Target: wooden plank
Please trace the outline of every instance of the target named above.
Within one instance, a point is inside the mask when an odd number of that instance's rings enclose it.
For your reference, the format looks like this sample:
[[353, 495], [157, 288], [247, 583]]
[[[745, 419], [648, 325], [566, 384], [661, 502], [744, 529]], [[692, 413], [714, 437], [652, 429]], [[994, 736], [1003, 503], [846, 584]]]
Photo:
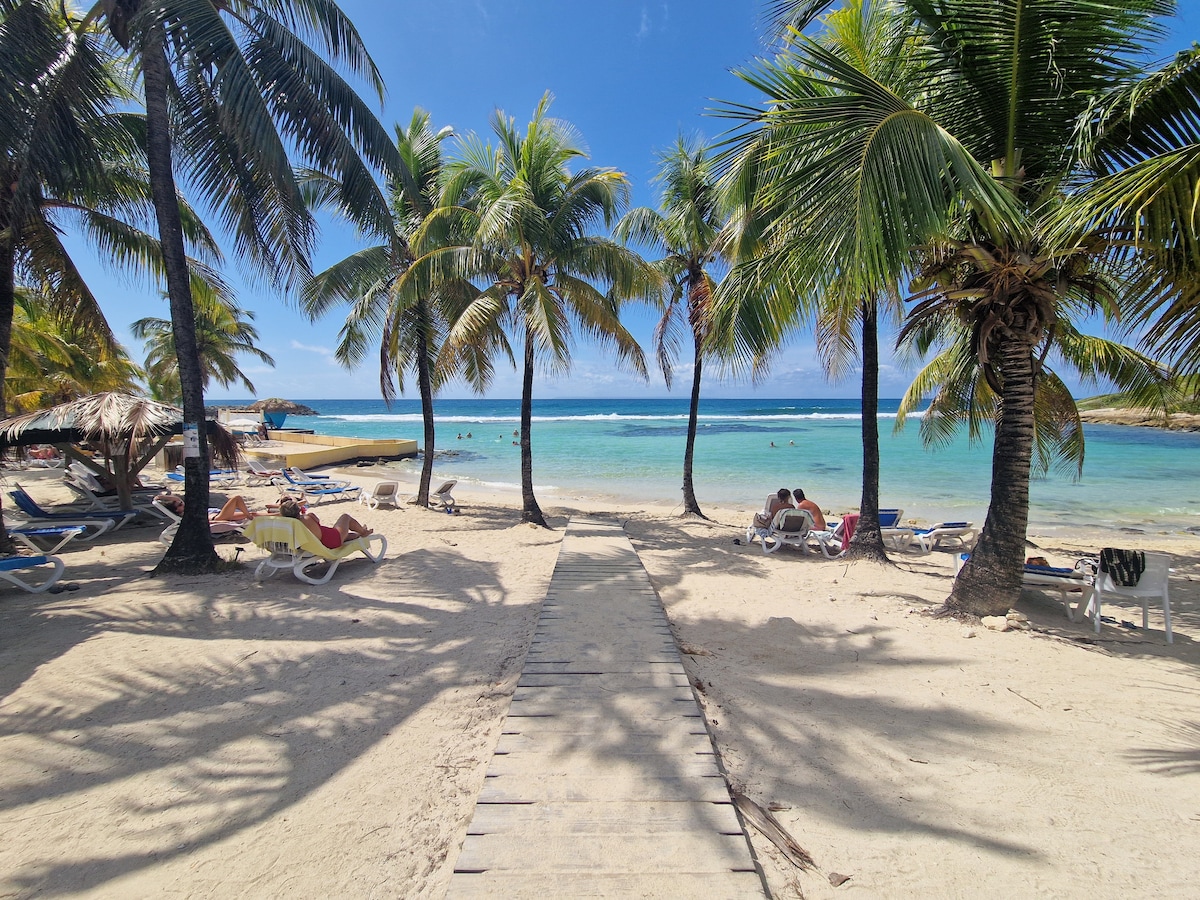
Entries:
[[574, 774], [565, 777], [553, 776], [487, 777], [478, 798], [479, 803], [551, 802], [596, 800], [608, 802], [688, 801], [724, 802], [730, 798], [723, 779], [717, 776], [643, 777], [628, 776], [598, 777], [587, 774]]
[[551, 755], [547, 754], [516, 753], [492, 755], [487, 771], [487, 777], [507, 776], [514, 777], [572, 777], [585, 769], [592, 778], [612, 778], [657, 779], [691, 776], [720, 776], [719, 770], [712, 755], [690, 754], [643, 754], [632, 757], [605, 758], [594, 754]]
[[716, 874], [754, 867], [743, 835], [725, 835], [697, 828], [678, 832], [588, 833], [582, 841], [579, 834], [563, 834], [552, 831], [528, 835], [513, 833], [467, 836], [455, 866], [456, 870], [485, 870], [489, 872], [521, 872], [531, 870], [545, 872], [632, 873], [641, 872], [663, 874], [668, 872], [711, 873]]
[[553, 830], [566, 834], [619, 833], [624, 830], [653, 831], [681, 831], [689, 828], [702, 829], [723, 834], [742, 834], [740, 822], [731, 802], [696, 802], [681, 801], [628, 803], [588, 802], [523, 804], [487, 804], [477, 806], [467, 834], [491, 834], [508, 832], [530, 834]]
[[621, 755], [635, 757], [648, 753], [713, 754], [714, 750], [708, 735], [701, 729], [688, 728], [661, 730], [645, 733], [632, 733], [623, 729], [611, 728], [583, 734], [567, 732], [547, 732], [535, 730], [520, 734], [502, 733], [495, 750], [496, 754], [526, 753], [563, 755], [575, 753], [594, 755]]
[[762, 900], [766, 895], [760, 878], [753, 872], [689, 874], [685, 873], [658, 874], [652, 873], [625, 874], [621, 873], [512, 873], [490, 872], [476, 875], [455, 875], [446, 897], [450, 900], [470, 900], [474, 898], [505, 898], [509, 900], [547, 900], [551, 898], [571, 898], [577, 900], [624, 898], [702, 898], [706, 900]]

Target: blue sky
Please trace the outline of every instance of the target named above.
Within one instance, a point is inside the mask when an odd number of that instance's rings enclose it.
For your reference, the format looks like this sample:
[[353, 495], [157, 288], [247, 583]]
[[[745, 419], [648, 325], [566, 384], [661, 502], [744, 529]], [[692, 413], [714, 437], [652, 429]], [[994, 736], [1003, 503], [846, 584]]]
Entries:
[[[572, 121], [584, 138], [594, 165], [616, 167], [629, 175], [635, 205], [654, 205], [655, 152], [669, 146], [681, 131], [718, 136], [724, 123], [704, 115], [715, 99], [753, 102], [754, 97], [729, 71], [761, 53], [760, 0], [611, 0], [588, 4], [559, 0], [342, 0], [341, 5], [359, 28], [386, 81], [388, 94], [381, 118], [385, 125], [409, 119], [415, 105], [429, 110], [435, 125], [487, 134], [489, 117], [496, 107], [525, 123], [545, 90], [554, 93], [553, 115]], [[355, 371], [344, 370], [331, 356], [342, 317], [337, 311], [312, 325], [284, 298], [260, 286], [247, 284], [239, 295], [242, 306], [255, 312], [261, 347], [276, 359], [274, 370], [250, 358], [242, 362], [260, 397], [325, 398], [378, 398], [378, 369], [373, 360]], [[591, 344], [579, 343], [569, 375], [539, 375], [534, 398], [585, 397], [687, 396], [691, 367], [677, 368], [674, 392], [667, 391], [658, 372], [647, 383], [617, 368]], [[705, 380], [704, 396], [834, 397], [859, 395], [856, 372], [838, 384], [828, 384], [815, 360], [810, 341], [801, 335], [775, 360], [768, 379], [759, 386], [714, 376]], [[142, 345], [128, 334], [128, 324], [143, 316], [169, 317], [166, 301], [146, 285], [115, 276], [82, 252], [84, 273], [95, 286], [108, 319], [137, 361], [143, 357]], [[1184, 0], [1164, 53], [1185, 46], [1200, 33], [1200, 1]], [[331, 223], [324, 226], [317, 266], [322, 267], [356, 249], [352, 231]], [[634, 308], [623, 319], [652, 359], [651, 338], [655, 317], [649, 310]], [[881, 396], [900, 397], [912, 374], [887, 360], [881, 373]], [[519, 378], [511, 369], [499, 367], [489, 397], [519, 397]], [[246, 397], [246, 389], [211, 387], [207, 395], [211, 401]], [[443, 397], [474, 396], [464, 385], [452, 385]]]

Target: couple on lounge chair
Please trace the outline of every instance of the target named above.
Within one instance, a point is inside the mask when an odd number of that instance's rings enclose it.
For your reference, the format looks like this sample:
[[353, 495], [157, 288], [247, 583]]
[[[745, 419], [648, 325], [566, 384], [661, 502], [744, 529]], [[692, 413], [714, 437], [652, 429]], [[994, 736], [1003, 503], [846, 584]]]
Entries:
[[771, 498], [763, 512], [755, 515], [754, 524], [759, 527], [769, 527], [776, 514], [782, 510], [794, 508], [809, 512], [812, 516], [815, 530], [822, 531], [826, 530], [826, 524], [822, 510], [812, 501], [807, 499], [805, 493], [802, 489], [789, 490], [782, 488], [777, 491], [775, 498]]

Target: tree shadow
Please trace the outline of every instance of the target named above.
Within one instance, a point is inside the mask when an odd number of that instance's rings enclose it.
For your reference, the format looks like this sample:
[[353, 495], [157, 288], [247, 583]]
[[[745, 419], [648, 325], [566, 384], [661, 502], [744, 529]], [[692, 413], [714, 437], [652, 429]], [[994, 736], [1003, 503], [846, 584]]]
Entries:
[[[26, 853], [0, 880], [9, 896], [59, 895], [97, 889], [122, 876], [216, 844], [285, 811], [322, 787], [448, 688], [472, 688], [489, 697], [518, 670], [536, 605], [508, 603], [495, 565], [448, 550], [388, 557], [380, 566], [345, 564], [346, 578], [314, 588], [289, 578], [257, 583], [246, 570], [210, 580], [200, 600], [187, 577], [161, 579], [152, 601], [114, 589], [100, 601], [73, 600], [49, 609], [37, 599], [4, 610], [0, 625], [20, 642], [0, 648], [0, 671], [7, 702], [0, 709], [0, 739], [6, 746], [5, 788], [0, 796], [0, 815], [14, 822], [41, 803], [62, 811], [107, 791], [115, 828], [138, 839], [135, 851], [96, 853], [87, 842]], [[17, 690], [33, 671], [79, 644], [124, 635], [112, 657], [90, 652], [91, 665], [57, 696], [41, 691], [41, 701], [22, 700]], [[178, 643], [173, 659], [142, 662], [137, 651], [149, 641]], [[464, 588], [447, 590], [448, 569]]]

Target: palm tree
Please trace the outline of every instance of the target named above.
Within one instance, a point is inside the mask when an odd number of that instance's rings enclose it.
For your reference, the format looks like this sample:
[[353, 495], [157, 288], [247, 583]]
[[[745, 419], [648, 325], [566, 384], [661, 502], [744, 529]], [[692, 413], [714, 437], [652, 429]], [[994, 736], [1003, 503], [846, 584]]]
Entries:
[[[742, 331], [759, 357], [772, 351], [786, 329], [807, 316], [815, 321], [816, 350], [827, 375], [837, 378], [859, 354], [862, 364], [861, 380], [863, 463], [861, 513], [847, 557], [888, 561], [879, 522], [878, 344], [880, 323], [898, 323], [902, 310], [896, 283], [867, 286], [841, 273], [857, 264], [858, 234], [872, 225], [858, 220], [863, 208], [849, 205], [823, 210], [818, 221], [800, 216], [789, 195], [777, 187], [788, 183], [809, 161], [795, 154], [796, 130], [811, 127], [792, 118], [775, 116], [757, 119], [754, 129], [733, 142], [725, 184], [742, 209], [752, 211], [754, 245], [740, 250], [740, 263], [718, 292], [717, 317], [721, 322], [740, 312], [749, 299], [769, 290], [795, 300], [769, 317], [756, 316], [763, 324]], [[827, 49], [842, 56], [901, 96], [911, 96], [923, 88], [921, 74], [906, 47], [907, 35], [896, 27], [894, 6], [849, 0], [840, 8], [828, 14], [816, 39]], [[770, 105], [785, 108], [793, 97], [828, 90], [807, 71], [787, 57], [738, 74], [768, 97]], [[744, 112], [733, 112], [735, 118], [745, 118]], [[780, 33], [786, 43], [786, 27]]]
[[693, 478], [693, 462], [704, 359], [714, 351], [709, 338], [712, 321], [711, 307], [718, 280], [712, 269], [726, 261], [722, 231], [726, 224], [717, 187], [717, 173], [707, 147], [701, 139], [680, 136], [672, 149], [660, 155], [657, 182], [661, 185], [660, 212], [643, 206], [629, 211], [618, 224], [615, 233], [620, 240], [637, 243], [662, 255], [655, 265], [669, 287], [664, 312], [654, 332], [655, 350], [667, 387], [671, 388], [673, 367], [679, 351], [679, 332], [685, 319], [692, 342], [692, 384], [683, 468], [683, 493], [684, 513], [705, 518], [696, 499]]
[[209, 464], [204, 420], [203, 371], [195, 327], [196, 321], [175, 188], [176, 164], [199, 195], [218, 212], [242, 259], [282, 285], [294, 284], [308, 273], [314, 226], [292, 166], [294, 157], [339, 179], [348, 194], [374, 189], [368, 165], [391, 163], [395, 148], [373, 114], [336, 71], [333, 64], [343, 64], [367, 79], [382, 99], [382, 82], [355, 28], [333, 1], [305, 0], [284, 4], [255, 0], [231, 4], [217, 0], [99, 0], [87, 18], [101, 22], [122, 47], [135, 51], [146, 108], [146, 146], [156, 218], [160, 235], [182, 393], [185, 435], [198, 435], [197, 446], [185, 450], [185, 509], [181, 526], [159, 569], [165, 571], [208, 571], [218, 564], [207, 520]]
[[6, 401], [14, 412], [27, 412], [52, 406], [92, 394], [116, 391], [130, 393], [135, 392], [142, 373], [120, 345], [112, 346], [106, 334], [80, 324], [57, 308], [53, 300], [34, 290], [18, 286], [6, 378]]
[[[210, 286], [195, 285], [193, 290], [196, 318], [196, 330], [205, 390], [213, 380], [227, 389], [239, 381], [251, 395], [256, 393], [255, 387], [239, 366], [237, 358], [240, 354], [253, 356], [270, 366], [275, 366], [273, 358], [257, 346], [258, 332], [249, 320], [253, 320], [255, 313], [242, 309], [222, 296]], [[178, 362], [171, 322], [159, 318], [145, 317], [131, 324], [133, 337], [146, 341], [146, 379], [152, 399], [178, 406], [181, 396]]]
[[[619, 305], [624, 299], [654, 296], [661, 284], [656, 272], [636, 254], [614, 241], [586, 233], [597, 221], [612, 226], [628, 193], [627, 176], [613, 169], [586, 167], [572, 174], [569, 164], [586, 157], [573, 126], [549, 117], [550, 94], [543, 96], [526, 130], [517, 129], [514, 120], [497, 111], [492, 118], [495, 146], [470, 136], [462, 142], [462, 157], [451, 164], [442, 208], [431, 219], [431, 227], [460, 221], [474, 236], [471, 244], [430, 251], [410, 277], [431, 269], [491, 282], [463, 311], [450, 332], [453, 347], [489, 346], [509, 351], [511, 344], [494, 330], [501, 323], [523, 344], [520, 437], [523, 521], [546, 526], [533, 490], [531, 436], [533, 382], [538, 359], [560, 370], [569, 366], [573, 325], [592, 338], [615, 349], [619, 359], [645, 376], [643, 352], [619, 319]], [[606, 294], [592, 282], [607, 286]]]
[[[421, 402], [424, 430], [424, 453], [416, 504], [428, 507], [435, 445], [434, 395], [455, 369], [452, 358], [441, 354], [454, 301], [460, 305], [476, 294], [469, 282], [459, 278], [443, 278], [427, 284], [401, 279], [424, 249], [417, 241], [432, 242], [436, 235], [421, 230], [439, 203], [439, 193], [444, 164], [443, 141], [453, 132], [448, 128], [433, 130], [428, 113], [417, 108], [407, 128], [395, 127], [399, 170], [388, 173], [389, 197], [380, 192], [375, 205], [387, 211], [388, 230], [377, 236], [381, 242], [358, 251], [311, 278], [304, 287], [303, 308], [312, 319], [324, 315], [335, 301], [351, 304], [335, 356], [348, 368], [359, 364], [375, 339], [380, 341], [380, 388], [386, 402], [403, 390], [406, 369], [415, 375]], [[339, 183], [327, 176], [311, 173], [306, 182], [314, 205], [333, 205], [358, 224], [361, 231], [369, 234], [380, 216], [361, 216], [362, 205], [344, 206]]]
[[[825, 218], [849, 207], [865, 226], [857, 235], [853, 266], [842, 269], [868, 293], [915, 269], [924, 275], [918, 314], [946, 319], [951, 310], [969, 324], [969, 346], [997, 399], [991, 500], [981, 539], [947, 600], [947, 610], [985, 615], [1008, 609], [1019, 597], [1038, 397], [1035, 387], [1049, 344], [1080, 310], [1116, 313], [1116, 286], [1103, 265], [1116, 250], [1116, 242], [1095, 231], [1079, 241], [1065, 241], [1054, 223], [1064, 195], [1088, 175], [1073, 152], [1075, 128], [1093, 100], [1118, 83], [1135, 83], [1142, 74], [1134, 60], [1144, 54], [1163, 3], [1153, 0], [1100, 4], [1069, 0], [899, 0], [892, 4], [908, 50], [924, 66], [925, 88], [917, 97], [904, 98], [843, 55], [795, 32], [778, 66], [795, 72], [800, 90], [762, 115], [790, 125], [791, 151], [802, 160], [772, 188], [792, 206], [794, 222], [811, 221], [810, 238], [820, 244]], [[778, 6], [821, 8], [828, 4], [784, 4]]]

